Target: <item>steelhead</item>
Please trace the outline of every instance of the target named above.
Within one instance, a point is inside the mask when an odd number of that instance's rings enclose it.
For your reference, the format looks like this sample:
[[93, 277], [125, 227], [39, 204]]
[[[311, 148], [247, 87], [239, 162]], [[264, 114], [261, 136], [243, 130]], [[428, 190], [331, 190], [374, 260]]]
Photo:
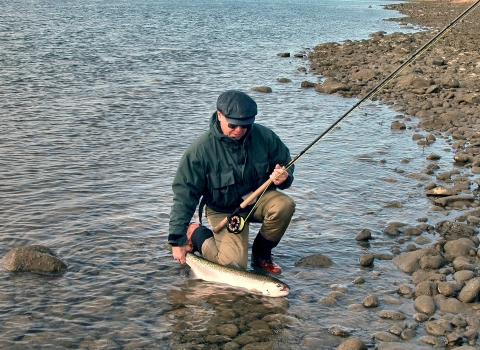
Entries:
[[190, 267], [190, 278], [226, 284], [233, 286], [244, 288], [253, 292], [261, 292], [263, 295], [271, 297], [280, 297], [288, 295], [290, 290], [289, 286], [278, 279], [270, 276], [262, 275], [236, 268], [221, 265], [188, 252], [186, 255], [186, 262]]

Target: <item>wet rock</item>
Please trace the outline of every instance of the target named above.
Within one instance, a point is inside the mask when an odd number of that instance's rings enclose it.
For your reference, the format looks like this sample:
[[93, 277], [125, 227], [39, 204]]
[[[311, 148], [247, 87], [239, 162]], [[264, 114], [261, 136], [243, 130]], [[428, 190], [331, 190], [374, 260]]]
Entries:
[[362, 254], [359, 258], [359, 262], [361, 266], [370, 266], [373, 264], [374, 260], [374, 255], [372, 254]]
[[417, 297], [414, 302], [414, 308], [419, 312], [428, 315], [432, 315], [434, 314], [436, 309], [435, 304], [435, 303], [432, 297], [427, 295], [422, 295], [418, 297]]
[[437, 269], [441, 267], [445, 264], [445, 261], [440, 253], [434, 249], [430, 248], [426, 248], [410, 252], [408, 252], [394, 258], [392, 261], [396, 266], [406, 273], [410, 274], [421, 268], [428, 268]]
[[425, 331], [430, 335], [437, 336], [441, 336], [445, 335], [450, 332], [452, 332], [452, 327], [450, 322], [444, 319], [439, 319], [441, 320], [437, 320], [429, 321], [425, 322]]
[[466, 281], [470, 280], [475, 277], [475, 273], [473, 271], [469, 270], [463, 270], [456, 272], [453, 276], [454, 280], [461, 283], [468, 282]]
[[406, 127], [405, 123], [398, 121], [393, 121], [391, 124], [391, 129], [394, 130], [402, 130], [406, 129]]
[[405, 315], [403, 313], [395, 311], [389, 310], [382, 310], [377, 312], [377, 315], [381, 318], [389, 319], [394, 320], [403, 320], [405, 319]]
[[394, 324], [394, 325], [389, 328], [389, 332], [398, 336], [400, 336], [403, 331], [404, 331], [406, 327], [405, 324], [397, 323]]
[[414, 295], [417, 297], [422, 295], [433, 296], [437, 294], [438, 294], [437, 285], [437, 283], [430, 281], [423, 281], [416, 285], [416, 286], [414, 290]]
[[423, 313], [417, 313], [413, 315], [413, 318], [415, 321], [420, 323], [429, 320], [430, 316], [427, 315]]
[[382, 232], [387, 235], [390, 236], [396, 236], [400, 235], [400, 231], [398, 230], [397, 226], [390, 224], [384, 228]]
[[351, 282], [354, 284], [364, 284], [366, 282], [364, 278], [362, 277], [358, 277], [353, 281]]
[[453, 314], [458, 314], [465, 311], [465, 306], [462, 302], [455, 298], [448, 298], [444, 300], [442, 299], [437, 299], [436, 302], [437, 309], [446, 312]]
[[351, 338], [340, 344], [336, 349], [337, 350], [366, 350], [368, 349], [366, 345], [361, 339], [357, 338]]
[[437, 222], [435, 226], [435, 230], [443, 237], [448, 241], [461, 238], [467, 238], [475, 235], [478, 233], [478, 229], [462, 223], [454, 222], [446, 220]]
[[412, 275], [412, 280], [415, 285], [417, 285], [422, 282], [425, 281], [433, 281], [437, 282], [444, 281], [446, 280], [446, 276], [443, 274], [436, 272], [438, 271], [434, 271], [416, 270]]
[[406, 285], [399, 285], [397, 289], [397, 294], [410, 298], [413, 296], [413, 293], [410, 287]]
[[445, 340], [437, 338], [437, 337], [429, 335], [419, 338], [422, 340], [422, 341], [437, 348], [446, 346], [445, 345]]
[[373, 295], [371, 295], [364, 298], [362, 303], [364, 307], [369, 308], [371, 308], [378, 307], [380, 302], [377, 296]]
[[284, 52], [282, 53], [277, 53], [277, 56], [282, 57], [290, 57], [290, 53], [288, 52]]
[[439, 282], [438, 285], [438, 289], [439, 293], [447, 297], [456, 297], [463, 287], [463, 284], [455, 281], [448, 281], [444, 282]]
[[415, 330], [411, 329], [405, 329], [400, 335], [401, 339], [405, 340], [409, 340], [414, 338], [416, 334]]
[[6, 269], [13, 272], [27, 272], [50, 273], [56, 273], [61, 272], [67, 269], [67, 264], [61, 260], [57, 254], [51, 249], [47, 247], [39, 245], [32, 245], [30, 246], [18, 247], [11, 250], [3, 257], [2, 261]]
[[302, 81], [301, 84], [301, 88], [314, 88], [318, 85], [317, 84], [312, 82], [306, 81]]
[[322, 254], [315, 254], [302, 258], [294, 263], [295, 266], [299, 267], [303, 266], [320, 267], [328, 267], [332, 265], [333, 261], [329, 258], [326, 256]]
[[408, 227], [403, 230], [403, 234], [405, 235], [412, 236], [418, 236], [422, 234], [422, 230], [420, 228], [416, 227]]
[[370, 239], [371, 239], [371, 231], [368, 229], [362, 229], [357, 235], [355, 239], [358, 241], [366, 241]]
[[372, 338], [374, 338], [374, 339], [386, 342], [397, 342], [401, 339], [399, 337], [395, 335], [388, 332], [377, 332], [372, 335]]
[[471, 263], [471, 261], [467, 258], [462, 256], [454, 259], [453, 263], [453, 268], [457, 271], [465, 271], [463, 270], [472, 271], [476, 271], [478, 267], [477, 266], [476, 264]]
[[255, 86], [257, 87], [252, 87], [251, 90], [254, 91], [265, 93], [271, 93], [272, 91], [271, 87], [265, 86]]
[[338, 336], [345, 337], [350, 335], [352, 331], [344, 327], [337, 325], [332, 325], [328, 330], [329, 333], [333, 335]]
[[445, 253], [449, 260], [453, 260], [455, 258], [462, 256], [469, 256], [470, 251], [477, 249], [475, 245], [470, 239], [466, 238], [461, 238], [447, 242], [444, 246]]
[[283, 78], [279, 78], [278, 77], [277, 82], [283, 83], [287, 83], [291, 82], [291, 79], [286, 78], [282, 77]]
[[465, 303], [471, 303], [476, 301], [479, 300], [480, 288], [480, 278], [476, 278], [467, 282], [465, 286], [463, 287], [458, 296], [459, 300]]
[[227, 337], [233, 338], [236, 337], [239, 332], [239, 331], [238, 327], [234, 324], [225, 324], [217, 326], [217, 331], [218, 333]]

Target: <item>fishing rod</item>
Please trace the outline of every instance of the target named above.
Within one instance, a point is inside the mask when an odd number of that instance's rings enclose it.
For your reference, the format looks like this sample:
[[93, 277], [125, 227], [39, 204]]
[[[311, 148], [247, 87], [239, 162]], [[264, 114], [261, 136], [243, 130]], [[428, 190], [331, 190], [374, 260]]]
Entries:
[[[421, 47], [396, 69], [379, 83], [321, 134], [314, 140], [303, 150], [282, 168], [282, 172], [278, 176], [282, 174], [287, 170], [298, 160], [303, 156], [325, 137], [338, 125], [352, 113], [359, 108], [368, 100], [373, 97], [384, 87], [394, 79], [406, 68], [432, 47], [452, 29], [455, 25], [469, 14], [480, 5], [480, 0], [477, 0], [431, 39]], [[260, 198], [274, 180], [269, 179], [245, 199], [233, 213], [229, 215], [216, 226], [212, 231], [217, 234], [223, 227], [227, 226], [227, 230], [232, 233], [238, 234], [243, 230], [246, 220], [239, 215], [240, 210], [245, 208], [258, 197]], [[256, 207], [256, 204], [247, 216], [247, 219]]]

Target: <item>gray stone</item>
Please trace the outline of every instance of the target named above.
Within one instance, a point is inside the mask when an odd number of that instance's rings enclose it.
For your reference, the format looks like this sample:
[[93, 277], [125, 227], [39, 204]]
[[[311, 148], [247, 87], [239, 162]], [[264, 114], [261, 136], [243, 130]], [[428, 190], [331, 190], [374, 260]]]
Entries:
[[11, 250], [3, 257], [2, 261], [6, 269], [13, 272], [26, 272], [49, 273], [56, 273], [61, 272], [67, 269], [67, 264], [61, 260], [57, 254], [50, 248], [39, 245], [32, 245], [30, 246], [18, 247]]
[[351, 338], [340, 344], [336, 349], [337, 350], [366, 350], [368, 349], [366, 345], [361, 339], [357, 338]]
[[294, 265], [298, 267], [302, 266], [321, 267], [328, 267], [330, 266], [334, 263], [331, 259], [324, 255], [320, 254], [315, 254], [300, 259], [300, 260], [296, 261]]
[[432, 297], [427, 295], [422, 295], [418, 297], [417, 297], [414, 302], [414, 308], [419, 312], [428, 315], [432, 315], [434, 314], [436, 309], [435, 304], [435, 303]]
[[371, 295], [364, 298], [362, 304], [367, 308], [371, 308], [378, 307], [380, 302], [377, 296], [373, 295]]
[[362, 254], [359, 258], [359, 262], [361, 266], [370, 266], [373, 264], [374, 260], [374, 255], [372, 254]]
[[465, 286], [463, 287], [458, 296], [459, 300], [465, 303], [471, 303], [476, 301], [479, 299], [480, 287], [480, 278], [476, 278], [467, 282]]
[[355, 239], [358, 241], [363, 241], [371, 239], [371, 231], [368, 229], [362, 229], [357, 235]]

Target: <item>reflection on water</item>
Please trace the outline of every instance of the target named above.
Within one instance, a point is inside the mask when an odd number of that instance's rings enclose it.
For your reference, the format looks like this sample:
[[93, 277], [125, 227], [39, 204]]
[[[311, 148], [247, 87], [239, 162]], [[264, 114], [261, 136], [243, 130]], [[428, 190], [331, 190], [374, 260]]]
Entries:
[[[412, 130], [397, 132], [389, 129], [396, 112], [372, 103], [364, 106], [296, 163], [296, 181], [288, 193], [297, 203], [297, 212], [284, 240], [274, 252], [285, 273], [280, 277], [293, 288], [288, 298], [271, 299], [224, 286], [186, 280], [187, 267], [178, 265], [163, 247], [167, 237], [172, 179], [179, 159], [189, 143], [206, 129], [219, 92], [231, 87], [247, 91], [254, 85], [269, 85], [273, 94], [250, 93], [259, 104], [258, 121], [276, 131], [296, 155], [355, 103], [351, 100], [300, 89], [301, 81], [317, 79], [297, 69], [306, 65], [302, 59], [276, 57], [276, 52], [298, 51], [321, 42], [365, 38], [375, 30], [397, 31], [396, 23], [380, 21], [387, 15], [376, 1], [294, 1], [284, 0], [228, 2], [116, 1], [108, 3], [63, 1], [23, 2], [3, 1], [0, 16], [0, 231], [2, 236], [1, 257], [18, 245], [43, 244], [57, 251], [69, 264], [68, 271], [58, 277], [0, 272], [0, 348], [97, 349], [221, 348], [235, 338], [235, 344], [265, 343], [275, 348], [332, 348], [343, 340], [326, 332], [331, 325], [340, 324], [367, 341], [373, 332], [386, 327], [372, 311], [356, 307], [367, 294], [380, 293], [383, 306], [409, 311], [410, 303], [391, 294], [396, 283], [408, 280], [387, 261], [378, 261], [371, 269], [360, 269], [357, 258], [362, 252], [388, 253], [392, 245], [403, 245], [380, 234], [388, 221], [402, 221], [414, 226], [416, 217], [427, 216], [433, 220], [440, 214], [426, 211], [429, 205], [421, 192], [422, 181], [404, 175], [425, 167], [427, 154], [434, 151], [443, 156], [438, 165], [448, 164], [451, 155], [441, 149], [442, 140], [424, 150], [411, 141]], [[323, 253], [335, 262], [330, 268], [318, 269], [293, 266], [296, 260], [313, 253]], [[374, 237], [369, 246], [358, 245], [353, 238], [364, 227], [372, 230]], [[332, 295], [332, 284], [347, 286], [347, 290]], [[355, 286], [350, 282], [361, 275], [367, 283]], [[291, 83], [278, 83], [279, 77], [291, 78]], [[395, 200], [402, 208], [388, 206]]]

